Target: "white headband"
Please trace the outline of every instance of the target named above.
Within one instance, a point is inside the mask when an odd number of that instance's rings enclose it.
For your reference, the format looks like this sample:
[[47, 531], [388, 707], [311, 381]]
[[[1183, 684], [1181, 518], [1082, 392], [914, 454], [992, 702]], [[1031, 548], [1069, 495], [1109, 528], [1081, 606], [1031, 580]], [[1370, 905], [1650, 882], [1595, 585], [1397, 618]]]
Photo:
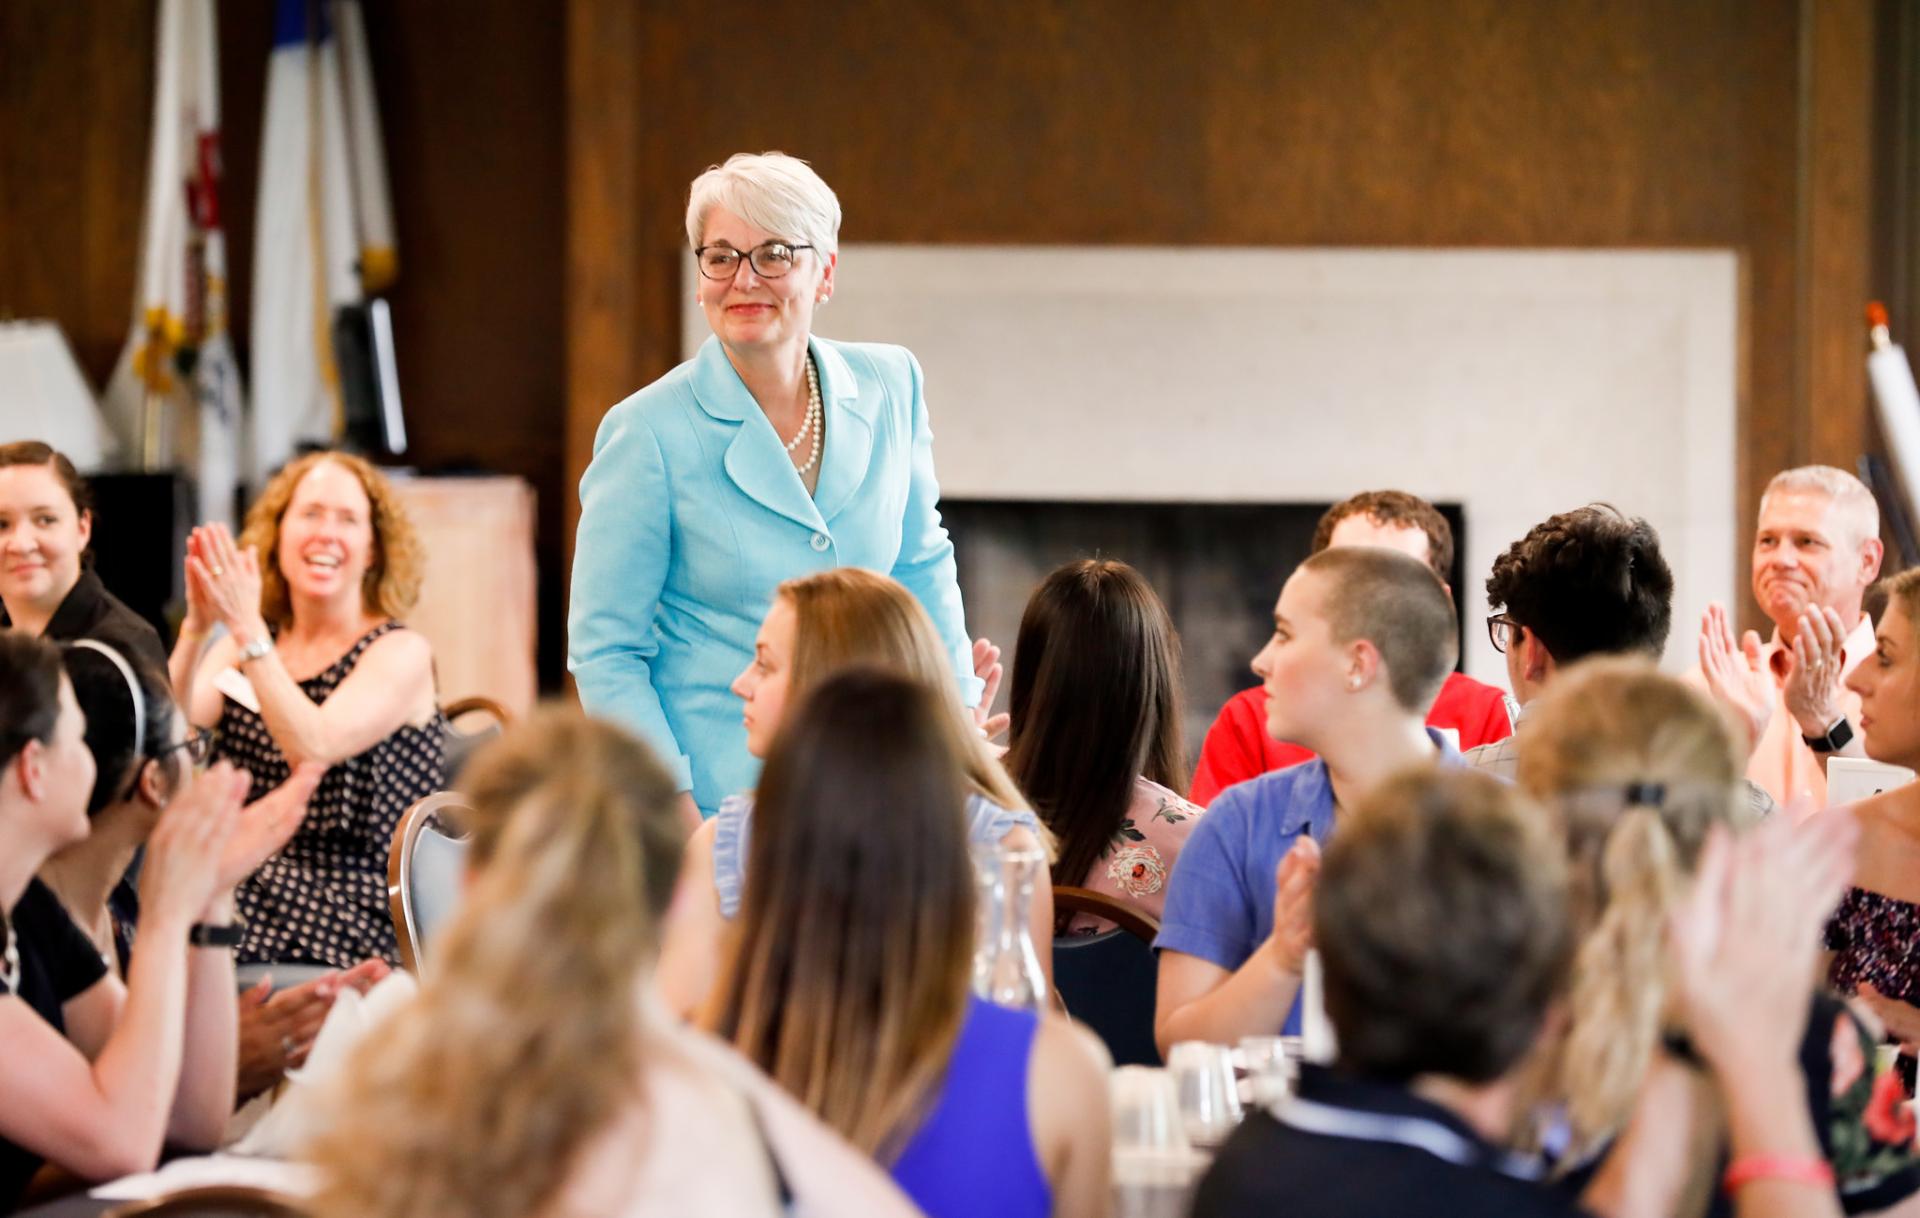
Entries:
[[72, 648], [83, 648], [96, 651], [108, 658], [126, 681], [132, 701], [134, 726], [133, 751], [136, 759], [144, 756], [146, 745], [146, 716], [143, 693], [130, 664], [117, 650], [106, 644], [92, 638], [82, 638], [67, 644]]

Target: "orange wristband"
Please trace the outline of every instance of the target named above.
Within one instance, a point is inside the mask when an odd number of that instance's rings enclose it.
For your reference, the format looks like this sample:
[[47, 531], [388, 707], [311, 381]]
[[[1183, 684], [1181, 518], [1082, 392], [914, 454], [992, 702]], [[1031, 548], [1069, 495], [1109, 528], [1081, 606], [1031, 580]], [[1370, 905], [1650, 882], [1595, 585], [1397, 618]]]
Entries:
[[1722, 1180], [1723, 1190], [1730, 1196], [1747, 1184], [1762, 1181], [1781, 1181], [1831, 1189], [1836, 1180], [1831, 1167], [1824, 1159], [1785, 1156], [1753, 1155], [1735, 1160], [1727, 1169]]

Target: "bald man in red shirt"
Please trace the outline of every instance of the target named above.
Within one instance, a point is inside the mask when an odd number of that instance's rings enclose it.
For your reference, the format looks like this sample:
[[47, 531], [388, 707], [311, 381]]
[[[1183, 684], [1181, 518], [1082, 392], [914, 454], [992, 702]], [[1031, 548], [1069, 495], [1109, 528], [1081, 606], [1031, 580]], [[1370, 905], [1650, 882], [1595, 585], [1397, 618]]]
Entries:
[[[1396, 549], [1428, 564], [1445, 584], [1452, 566], [1454, 543], [1450, 524], [1430, 503], [1403, 491], [1387, 490], [1362, 493], [1330, 508], [1317, 524], [1311, 552], [1317, 553], [1332, 546], [1369, 545]], [[1206, 734], [1189, 798], [1203, 806], [1227, 786], [1312, 758], [1310, 751], [1267, 735], [1267, 694], [1258, 684], [1231, 697]], [[1462, 751], [1505, 738], [1512, 732], [1512, 706], [1504, 691], [1456, 672], [1448, 676], [1426, 720], [1429, 726], [1456, 734], [1458, 748]]]

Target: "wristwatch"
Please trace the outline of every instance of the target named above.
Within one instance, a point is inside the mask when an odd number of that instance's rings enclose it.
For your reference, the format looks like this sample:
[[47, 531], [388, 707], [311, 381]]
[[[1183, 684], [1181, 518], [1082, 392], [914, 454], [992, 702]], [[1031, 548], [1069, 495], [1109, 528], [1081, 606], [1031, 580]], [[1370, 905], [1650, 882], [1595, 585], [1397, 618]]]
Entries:
[[237, 916], [232, 922], [225, 924], [197, 923], [190, 928], [188, 942], [194, 947], [235, 948], [240, 945], [246, 922]]
[[245, 644], [240, 650], [238, 656], [238, 663], [243, 664], [263, 658], [273, 650], [273, 644], [271, 638], [264, 635]]
[[1845, 747], [1853, 738], [1854, 732], [1847, 718], [1843, 715], [1825, 734], [1817, 736], [1802, 735], [1804, 742], [1815, 754], [1827, 754], [1837, 752]]

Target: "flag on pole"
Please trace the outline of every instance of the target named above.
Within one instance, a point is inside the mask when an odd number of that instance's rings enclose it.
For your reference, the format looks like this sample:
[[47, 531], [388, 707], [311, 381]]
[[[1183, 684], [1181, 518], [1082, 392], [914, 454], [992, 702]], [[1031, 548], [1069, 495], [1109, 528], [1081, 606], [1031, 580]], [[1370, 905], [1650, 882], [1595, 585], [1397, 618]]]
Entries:
[[258, 486], [303, 443], [333, 444], [341, 437], [342, 407], [331, 333], [335, 309], [361, 299], [352, 172], [338, 49], [328, 5], [296, 0], [278, 0], [268, 77], [256, 229], [252, 309], [253, 401], [248, 458], [248, 477]]
[[197, 239], [198, 273], [188, 280], [199, 287], [197, 315], [198, 351], [193, 363], [193, 387], [196, 406], [198, 496], [201, 520], [234, 524], [240, 481], [240, 448], [245, 396], [230, 333], [229, 282], [220, 205], [221, 177], [219, 75], [214, 0], [190, 0], [194, 46], [203, 50], [193, 58], [198, 122], [188, 189], [192, 230]]
[[131, 332], [103, 399], [104, 413], [138, 466], [149, 469], [187, 467], [196, 471], [203, 519], [232, 519], [242, 392], [227, 326], [227, 286], [224, 243], [219, 221], [220, 123], [217, 41], [212, 0], [161, 0], [157, 11], [155, 99], [139, 269]]
[[392, 205], [360, 0], [334, 0], [334, 16], [338, 33], [345, 92], [347, 126], [359, 244], [360, 270], [364, 292], [370, 297], [384, 292], [397, 278], [397, 256]]

